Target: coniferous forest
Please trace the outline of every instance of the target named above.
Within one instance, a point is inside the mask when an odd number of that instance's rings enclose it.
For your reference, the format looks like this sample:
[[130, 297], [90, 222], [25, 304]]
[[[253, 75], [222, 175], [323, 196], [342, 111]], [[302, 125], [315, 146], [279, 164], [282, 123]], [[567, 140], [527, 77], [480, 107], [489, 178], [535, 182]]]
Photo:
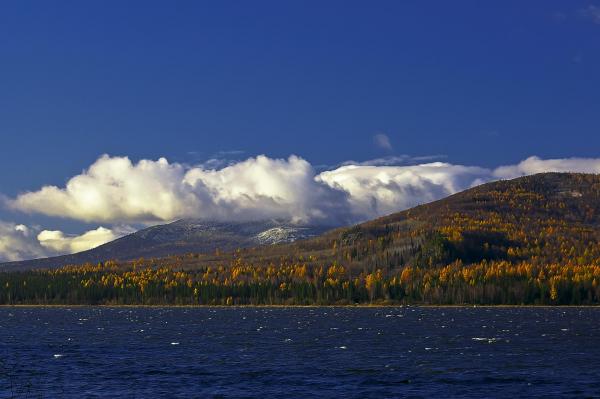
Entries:
[[290, 244], [240, 249], [235, 252], [195, 254], [128, 261], [108, 260], [95, 264], [72, 265], [54, 269], [0, 272], [0, 304], [243, 305], [444, 304], [517, 305], [591, 305], [600, 303], [600, 177], [596, 175], [547, 173], [481, 185], [433, 203], [423, 205], [352, 227], [334, 230], [319, 237]]

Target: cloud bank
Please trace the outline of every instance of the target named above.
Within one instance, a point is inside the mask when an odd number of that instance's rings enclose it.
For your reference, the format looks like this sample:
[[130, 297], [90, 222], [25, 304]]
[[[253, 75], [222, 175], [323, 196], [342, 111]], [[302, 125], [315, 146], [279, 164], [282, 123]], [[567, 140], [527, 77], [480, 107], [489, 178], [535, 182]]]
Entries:
[[458, 165], [445, 162], [433, 162], [404, 166], [393, 166], [367, 163], [347, 165], [318, 173], [308, 161], [293, 155], [286, 159], [274, 159], [262, 155], [218, 169], [210, 169], [203, 166], [192, 167], [170, 162], [163, 158], [133, 163], [129, 158], [104, 155], [79, 175], [72, 177], [64, 187], [46, 186], [37, 191], [23, 193], [8, 202], [9, 207], [19, 211], [73, 219], [88, 222], [113, 223], [157, 223], [188, 217], [216, 220], [252, 220], [268, 218], [284, 218], [306, 223], [339, 224], [356, 222], [438, 199], [484, 182], [550, 171], [563, 171], [600, 173], [600, 159], [586, 158], [546, 159], [531, 157], [515, 165], [502, 166], [495, 169]]
[[[485, 182], [550, 171], [600, 173], [600, 158], [545, 159], [530, 157], [517, 164], [501, 166], [494, 169], [441, 162], [431, 162], [426, 158], [420, 164], [396, 166], [389, 165], [391, 157], [371, 162], [345, 164], [330, 170], [319, 172], [305, 159], [293, 155], [286, 159], [275, 159], [262, 155], [219, 168], [212, 168], [206, 165], [192, 166], [169, 162], [164, 158], [134, 162], [128, 158], [103, 155], [79, 175], [72, 177], [64, 187], [46, 186], [36, 191], [22, 193], [15, 198], [7, 200], [7, 206], [17, 211], [112, 225], [128, 223], [155, 224], [186, 217], [231, 221], [281, 218], [303, 223], [338, 225], [355, 223], [435, 200]], [[14, 223], [0, 222], [0, 258], [12, 260], [85, 250], [116, 238], [126, 233], [113, 229], [101, 227], [78, 236], [69, 236], [59, 231], [38, 230]]]
[[503, 166], [495, 169], [493, 173], [493, 178], [502, 179], [509, 179], [522, 176], [546, 172], [565, 172], [588, 173], [600, 173], [600, 158], [577, 158], [549, 159], [545, 160], [535, 156], [532, 156], [516, 165]]
[[316, 181], [314, 168], [305, 160], [293, 155], [286, 159], [272, 159], [265, 156], [259, 156], [219, 169], [209, 169], [202, 167], [187, 167], [161, 158], [157, 161], [143, 160], [135, 164], [125, 157], [110, 157], [106, 155], [101, 157], [84, 172], [70, 179], [64, 188], [46, 186], [37, 191], [22, 194], [9, 202], [9, 207], [20, 211], [74, 219], [89, 222], [102, 222], [117, 223], [128, 222], [149, 224], [188, 217], [222, 220], [247, 220], [269, 218], [283, 218], [301, 221], [327, 222], [331, 217], [340, 218], [347, 212], [345, 193], [331, 188]]

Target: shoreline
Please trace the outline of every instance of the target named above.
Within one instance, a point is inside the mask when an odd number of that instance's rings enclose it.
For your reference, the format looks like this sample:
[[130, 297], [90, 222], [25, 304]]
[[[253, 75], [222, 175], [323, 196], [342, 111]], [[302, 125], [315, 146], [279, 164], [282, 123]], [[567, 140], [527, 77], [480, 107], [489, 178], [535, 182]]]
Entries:
[[368, 304], [346, 305], [174, 305], [170, 304], [160, 305], [151, 305], [133, 304], [129, 305], [117, 304], [113, 305], [105, 304], [96, 305], [82, 304], [16, 304], [12, 305], [6, 304], [0, 304], [0, 308], [102, 308], [218, 308], [229, 309], [252, 308], [383, 308], [482, 308], [600, 308], [600, 304], [596, 305], [507, 305], [503, 304], [495, 305], [475, 305], [471, 304], [453, 305], [413, 304], [400, 304], [396, 305], [386, 304]]

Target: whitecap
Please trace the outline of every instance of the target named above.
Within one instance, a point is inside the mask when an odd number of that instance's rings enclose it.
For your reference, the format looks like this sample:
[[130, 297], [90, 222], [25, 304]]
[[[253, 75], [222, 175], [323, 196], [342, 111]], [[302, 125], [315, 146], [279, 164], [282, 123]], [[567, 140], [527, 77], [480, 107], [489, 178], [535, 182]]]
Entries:
[[471, 339], [477, 341], [487, 341], [488, 343], [492, 343], [496, 342], [500, 340], [500, 338], [493, 338], [479, 337], [475, 337]]
[[171, 345], [179, 345], [179, 342], [171, 342]]

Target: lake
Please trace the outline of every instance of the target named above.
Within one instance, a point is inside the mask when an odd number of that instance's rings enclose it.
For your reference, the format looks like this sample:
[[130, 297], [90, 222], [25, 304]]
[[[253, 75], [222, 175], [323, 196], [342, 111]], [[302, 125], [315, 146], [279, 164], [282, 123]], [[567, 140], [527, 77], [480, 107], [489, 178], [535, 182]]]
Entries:
[[0, 312], [0, 397], [182, 397], [326, 397], [379, 398], [405, 396], [420, 397], [513, 397], [517, 396], [570, 397], [600, 396], [600, 308], [498, 307], [388, 307], [247, 308], [41, 307], [1, 307]]

